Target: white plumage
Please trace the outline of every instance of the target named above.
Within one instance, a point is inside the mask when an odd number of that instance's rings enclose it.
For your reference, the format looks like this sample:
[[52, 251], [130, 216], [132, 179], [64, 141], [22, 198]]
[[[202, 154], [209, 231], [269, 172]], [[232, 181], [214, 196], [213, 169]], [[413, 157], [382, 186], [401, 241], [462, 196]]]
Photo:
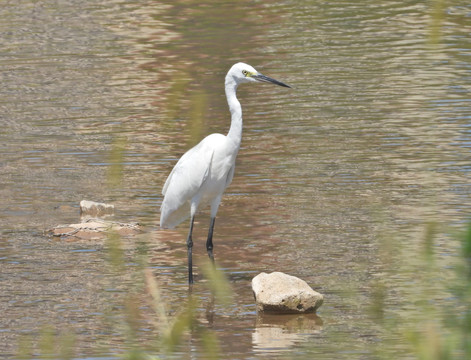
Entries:
[[207, 243], [208, 254], [213, 261], [212, 247], [212, 239], [215, 217], [224, 191], [231, 182], [234, 176], [235, 162], [240, 146], [242, 135], [242, 111], [241, 106], [236, 96], [236, 91], [239, 84], [246, 82], [269, 82], [286, 87], [290, 86], [258, 73], [252, 66], [242, 63], [237, 63], [231, 67], [225, 78], [225, 92], [231, 114], [231, 125], [227, 136], [220, 134], [212, 134], [203, 139], [200, 143], [186, 152], [179, 160], [166, 180], [162, 192], [164, 198], [161, 207], [160, 224], [162, 228], [173, 228], [191, 215], [190, 229], [187, 240], [188, 252], [189, 283], [193, 283], [191, 254], [192, 248], [192, 232], [195, 213], [200, 206], [211, 204], [211, 220]]
[[235, 160], [240, 144], [221, 134], [211, 134], [194, 147], [187, 151], [180, 159], [173, 169], [166, 181], [162, 192], [165, 196], [161, 208], [161, 228], [173, 228], [190, 216], [192, 203], [196, 210], [201, 205], [211, 204], [212, 211], [211, 216], [215, 216], [224, 190], [232, 181], [235, 165]]

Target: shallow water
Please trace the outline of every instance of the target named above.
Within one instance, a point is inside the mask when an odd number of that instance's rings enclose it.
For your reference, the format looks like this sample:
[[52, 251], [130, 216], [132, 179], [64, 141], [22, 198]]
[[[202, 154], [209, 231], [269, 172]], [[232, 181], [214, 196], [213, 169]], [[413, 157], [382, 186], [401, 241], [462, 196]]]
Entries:
[[[214, 305], [200, 269], [205, 259], [204, 239], [209, 221], [207, 211], [197, 217], [194, 252], [199, 282], [193, 291], [200, 319], [220, 339], [221, 352], [232, 358], [311, 356], [318, 358], [374, 358], [378, 343], [384, 343], [392, 337], [365, 313], [364, 305], [374, 301], [372, 281], [384, 275], [383, 240], [394, 239], [407, 258], [414, 258], [426, 223], [437, 222], [440, 230], [436, 246], [446, 270], [455, 246], [448, 235], [468, 219], [470, 212], [471, 41], [469, 23], [471, 6], [459, 0], [436, 16], [432, 6], [409, 1], [313, 3], [309, 1], [264, 3], [250, 1], [217, 3], [185, 1], [159, 3], [152, 1], [34, 1], [8, 2], [0, 8], [0, 30], [3, 50], [0, 60], [2, 83], [0, 149], [1, 198], [0, 217], [1, 302], [0, 353], [7, 358], [16, 352], [18, 339], [25, 335], [35, 338], [47, 323], [64, 333], [74, 332], [78, 358], [113, 356], [132, 348], [132, 342], [119, 334], [121, 301], [133, 288], [139, 255], [144, 252], [172, 315], [187, 301], [185, 241], [187, 222], [173, 231], [158, 231], [160, 192], [166, 177], [180, 155], [210, 132], [228, 132], [229, 118], [223, 90], [224, 73], [237, 61], [247, 62], [263, 73], [292, 85], [293, 90], [267, 85], [241, 86], [238, 93], [244, 112], [244, 133], [235, 176], [220, 206], [215, 232], [215, 257], [233, 286], [234, 296], [231, 306]], [[60, 242], [43, 233], [55, 225], [79, 221], [78, 202], [84, 198], [116, 204], [118, 220], [141, 222], [146, 232], [137, 239], [123, 240], [126, 258], [121, 276], [115, 274], [104, 242]], [[249, 280], [259, 272], [277, 270], [301, 277], [326, 297], [317, 317], [257, 318]], [[196, 339], [191, 338], [177, 348], [177, 356], [204, 357]], [[400, 269], [390, 277], [399, 289], [411, 283]], [[397, 315], [408, 306], [391, 299], [390, 311]], [[393, 263], [400, 254], [393, 249], [386, 258]], [[408, 353], [399, 339], [396, 351]], [[137, 331], [145, 339], [146, 328]]]

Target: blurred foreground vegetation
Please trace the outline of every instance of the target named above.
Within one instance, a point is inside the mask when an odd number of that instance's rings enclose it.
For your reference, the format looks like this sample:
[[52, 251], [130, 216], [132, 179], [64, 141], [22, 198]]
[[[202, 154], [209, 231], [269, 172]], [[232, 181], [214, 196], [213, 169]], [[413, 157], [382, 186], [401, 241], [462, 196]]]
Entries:
[[[442, 257], [437, 251], [437, 224], [427, 226], [419, 251], [413, 256], [401, 256], [408, 262], [399, 265], [394, 261], [386, 264], [384, 277], [377, 279], [372, 291], [370, 307], [366, 307], [366, 315], [382, 330], [372, 358], [388, 359], [405, 358], [430, 360], [471, 359], [471, 221], [464, 230], [457, 232], [450, 240], [456, 244], [456, 254], [443, 264]], [[192, 341], [192, 350], [204, 355], [204, 359], [218, 359], [224, 357], [218, 337], [201, 315], [202, 308], [207, 307], [207, 300], [194, 295], [189, 290], [186, 302], [180, 305], [177, 313], [171, 313], [160, 292], [159, 286], [147, 263], [148, 255], [144, 244], [139, 244], [133, 260], [138, 266], [131, 269], [124, 265], [127, 261], [121, 238], [111, 233], [107, 242], [107, 256], [108, 268], [115, 276], [110, 287], [119, 287], [123, 274], [131, 279], [131, 286], [122, 289], [120, 299], [110, 302], [110, 314], [104, 318], [103, 330], [109, 338], [108, 342], [98, 341], [95, 348], [90, 350], [97, 358], [101, 356], [128, 359], [146, 359], [179, 358], [186, 347], [182, 344], [191, 337]], [[20, 338], [17, 359], [73, 359], [84, 350], [79, 348], [73, 333], [45, 326], [36, 339], [30, 335]], [[211, 296], [210, 303], [230, 304], [234, 301], [231, 291], [231, 285], [222, 273], [208, 263], [203, 268], [204, 286], [208, 287]], [[391, 251], [404, 251], [396, 241], [388, 239], [379, 249], [386, 261]], [[393, 289], [390, 280], [397, 276], [410, 279], [410, 288]], [[310, 358], [311, 348], [317, 345], [307, 345], [305, 358]], [[400, 311], [391, 311], [388, 307], [400, 307]], [[334, 339], [341, 346], [343, 339]], [[291, 358], [287, 351], [282, 358]], [[333, 336], [325, 330], [323, 336]], [[302, 353], [295, 358], [303, 358]]]
[[[423, 309], [417, 320], [417, 327], [406, 330], [405, 335], [412, 344], [418, 359], [471, 359], [471, 221], [464, 232], [456, 235], [458, 246], [455, 261], [443, 267], [437, 263], [437, 257], [434, 251], [434, 225], [430, 226], [427, 232], [423, 246], [421, 264], [422, 282], [421, 286], [423, 297], [417, 304]], [[448, 286], [449, 297], [439, 300], [434, 297], [435, 284], [442, 281]], [[452, 278], [447, 276], [446, 271], [448, 267], [452, 268]]]
[[[471, 359], [471, 221], [466, 228], [447, 237], [447, 248], [452, 247], [456, 251], [450, 255], [438, 241], [438, 225], [434, 223], [425, 227], [423, 238], [416, 252], [405, 254], [409, 250], [402, 249], [396, 240], [382, 247], [385, 256], [399, 250], [402, 263], [399, 263], [399, 268], [389, 268], [387, 279], [402, 278], [401, 282], [406, 285], [400, 289], [394, 289], [383, 281], [379, 281], [374, 288], [371, 316], [391, 335], [392, 340], [386, 341], [386, 346], [378, 345], [378, 354], [380, 358], [391, 359], [397, 358], [396, 350], [408, 354], [410, 358], [428, 360]], [[388, 306], [395, 303], [399, 309], [393, 315], [388, 312]]]

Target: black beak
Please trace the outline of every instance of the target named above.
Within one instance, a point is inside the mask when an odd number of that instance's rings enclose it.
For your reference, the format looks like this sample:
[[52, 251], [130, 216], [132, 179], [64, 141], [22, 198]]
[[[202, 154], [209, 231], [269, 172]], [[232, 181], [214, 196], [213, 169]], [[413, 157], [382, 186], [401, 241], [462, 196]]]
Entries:
[[259, 74], [253, 75], [251, 76], [258, 81], [263, 82], [268, 82], [284, 87], [290, 88], [292, 87], [284, 83], [274, 79], [258, 73]]

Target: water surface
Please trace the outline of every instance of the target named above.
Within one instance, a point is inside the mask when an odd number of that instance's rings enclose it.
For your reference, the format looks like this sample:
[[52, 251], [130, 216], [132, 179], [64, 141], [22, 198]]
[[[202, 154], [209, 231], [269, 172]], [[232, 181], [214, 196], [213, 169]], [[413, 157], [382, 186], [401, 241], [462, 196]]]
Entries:
[[[188, 298], [186, 275], [186, 222], [174, 231], [157, 230], [162, 186], [176, 159], [210, 132], [227, 133], [230, 120], [223, 89], [223, 76], [234, 62], [245, 61], [264, 73], [294, 86], [292, 90], [262, 84], [241, 86], [238, 93], [244, 112], [244, 133], [235, 176], [220, 206], [215, 232], [215, 257], [231, 283], [235, 295], [231, 306], [213, 305], [199, 267], [205, 260], [204, 240], [209, 222], [207, 211], [197, 216], [194, 253], [199, 281], [194, 290], [200, 321], [216, 334], [223, 352], [231, 358], [314, 356], [318, 358], [374, 358], [379, 344], [387, 345], [394, 336], [372, 320], [364, 308], [374, 301], [374, 281], [385, 276], [385, 264], [405, 255], [414, 259], [427, 222], [439, 223], [437, 248], [446, 269], [455, 246], [448, 234], [468, 220], [470, 209], [470, 53], [469, 4], [458, 0], [436, 15], [432, 5], [408, 1], [314, 3], [310, 1], [264, 3], [245, 1], [223, 3], [183, 1], [34, 2], [25, 0], [4, 4], [0, 10], [2, 98], [0, 102], [1, 246], [1, 353], [7, 358], [16, 352], [18, 339], [26, 335], [35, 339], [47, 323], [61, 334], [74, 333], [78, 358], [121, 354], [132, 348], [133, 341], [123, 336], [123, 298], [142, 295], [134, 285], [140, 273], [137, 262], [143, 252], [172, 314], [176, 314]], [[116, 204], [118, 220], [141, 222], [146, 232], [137, 239], [123, 241], [127, 261], [120, 276], [116, 275], [103, 242], [60, 242], [43, 233], [57, 224], [78, 222], [78, 202], [84, 198]], [[326, 297], [317, 317], [258, 318], [250, 288], [250, 278], [262, 271], [282, 271], [302, 278]], [[177, 356], [204, 357], [196, 335], [179, 346]], [[399, 269], [387, 279], [398, 289], [407, 288], [412, 281]], [[408, 307], [393, 297], [386, 302], [393, 316], [401, 316]], [[149, 318], [136, 331], [144, 344], [153, 335]], [[386, 240], [398, 245], [385, 256], [381, 244]], [[401, 339], [392, 347], [405, 356], [409, 354]], [[143, 302], [140, 310], [147, 315], [149, 307]]]

